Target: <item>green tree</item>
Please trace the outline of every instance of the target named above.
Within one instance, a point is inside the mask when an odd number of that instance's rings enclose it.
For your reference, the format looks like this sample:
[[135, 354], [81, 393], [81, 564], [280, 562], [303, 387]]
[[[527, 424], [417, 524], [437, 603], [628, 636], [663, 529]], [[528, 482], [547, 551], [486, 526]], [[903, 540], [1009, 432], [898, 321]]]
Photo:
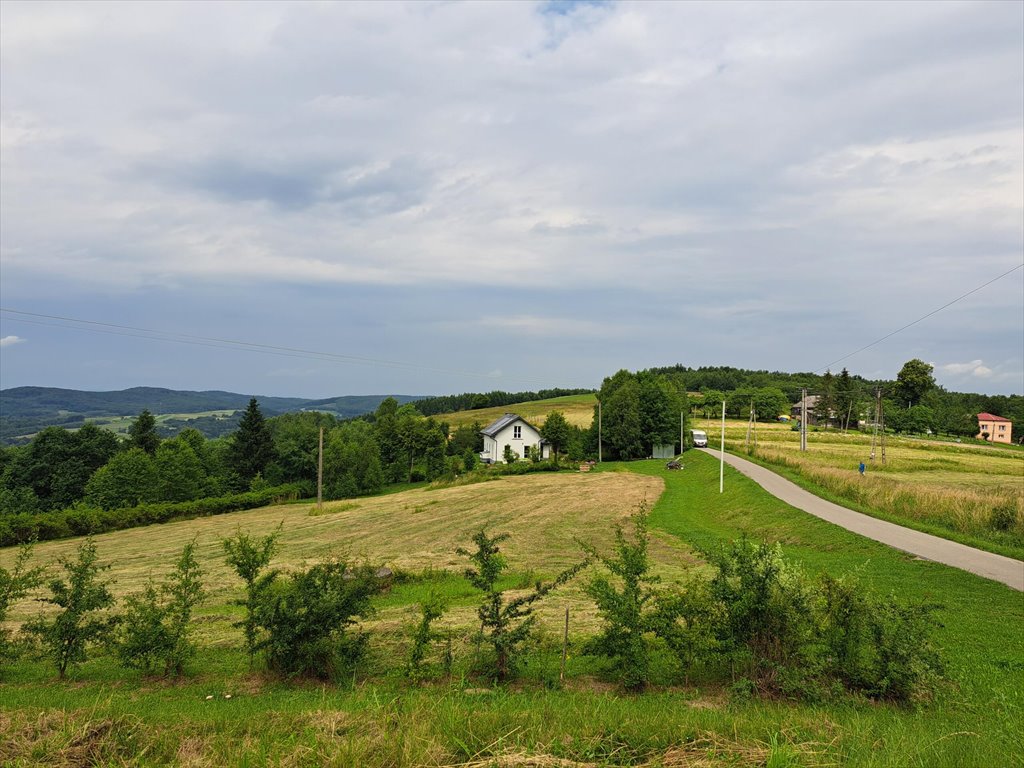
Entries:
[[128, 429], [129, 445], [142, 450], [149, 454], [154, 455], [161, 441], [156, 431], [156, 418], [145, 408], [132, 423]]
[[611, 377], [605, 379], [598, 395], [600, 407], [595, 409], [595, 424], [600, 416], [601, 421], [603, 446], [605, 457], [627, 459], [642, 458], [646, 453], [644, 447], [644, 436], [641, 423], [640, 404], [640, 386], [635, 375], [625, 370], [621, 370]]
[[402, 444], [402, 438], [399, 432], [398, 404], [394, 397], [389, 397], [382, 401], [374, 415], [373, 422], [380, 455], [380, 460], [385, 476], [386, 482], [397, 483], [407, 478], [409, 471], [409, 467]]
[[118, 454], [93, 474], [86, 487], [86, 500], [104, 509], [115, 509], [132, 507], [144, 502], [155, 501], [158, 497], [158, 478], [156, 466], [152, 458], [141, 449], [133, 448]]
[[469, 425], [463, 425], [457, 428], [448, 444], [448, 451], [449, 455], [464, 455], [468, 450], [478, 454], [483, 450], [483, 437], [481, 433], [482, 428], [479, 422], [474, 422]]
[[933, 375], [933, 366], [918, 359], [912, 359], [904, 364], [897, 376], [894, 397], [901, 407], [910, 407], [918, 404], [923, 396], [936, 385]]
[[56, 615], [42, 616], [25, 624], [25, 631], [38, 636], [58, 671], [59, 678], [64, 680], [69, 667], [83, 663], [87, 658], [88, 644], [107, 638], [114, 623], [112, 616], [97, 614], [115, 603], [106, 583], [100, 580], [100, 574], [110, 566], [99, 566], [96, 546], [91, 536], [78, 546], [76, 559], [61, 557], [58, 561], [64, 572], [65, 578], [56, 577], [47, 583], [51, 595], [41, 600], [57, 607]]
[[157, 476], [157, 496], [161, 501], [176, 502], [192, 500], [204, 496], [208, 489], [206, 473], [202, 463], [188, 443], [180, 438], [162, 442], [157, 449], [154, 462]]
[[337, 419], [333, 415], [316, 412], [286, 413], [268, 420], [268, 426], [272, 434], [275, 456], [274, 460], [267, 468], [264, 475], [272, 485], [294, 482], [307, 483], [311, 488], [317, 476], [317, 468], [319, 445], [319, 432], [322, 427], [326, 436], [337, 424]]
[[130, 596], [126, 600], [126, 608], [116, 648], [121, 661], [127, 666], [148, 672], [162, 664], [164, 676], [183, 674], [185, 665], [194, 655], [196, 648], [191, 639], [192, 629], [191, 618], [194, 610], [204, 597], [201, 569], [195, 557], [195, 541], [185, 545], [172, 574], [158, 589], [151, 580], [142, 593]]
[[372, 426], [365, 421], [357, 420], [339, 425], [330, 431], [325, 438], [324, 457], [324, 486], [327, 497], [331, 499], [345, 498], [378, 492], [383, 486], [385, 477], [380, 463], [380, 453], [376, 440], [376, 433]]
[[559, 453], [567, 448], [570, 439], [571, 429], [569, 424], [562, 413], [556, 410], [548, 415], [540, 431], [541, 436], [551, 445], [555, 464], [559, 459]]
[[837, 401], [836, 398], [834, 376], [827, 370], [821, 380], [818, 398], [814, 406], [813, 411], [814, 416], [819, 423], [827, 427], [836, 414]]
[[239, 530], [234, 537], [222, 541], [227, 563], [245, 583], [246, 599], [233, 601], [233, 603], [244, 607], [246, 612], [245, 619], [233, 625], [242, 628], [244, 632], [247, 652], [252, 667], [258, 649], [259, 631], [264, 597], [278, 576], [278, 570], [265, 571], [277, 549], [281, 526], [276, 531], [261, 538], [254, 538]]
[[118, 451], [118, 441], [115, 435], [92, 424], [87, 424], [75, 433], [59, 427], [48, 427], [39, 432], [30, 444], [5, 453], [6, 461], [0, 482], [26, 511], [32, 511], [33, 505], [42, 511], [67, 508], [83, 497], [86, 485], [93, 473], [105, 464]]
[[703, 400], [701, 404], [702, 415], [706, 418], [713, 418], [721, 415], [722, 402], [726, 400], [726, 396], [724, 392], [714, 389], [707, 389], [702, 390]]
[[29, 568], [28, 564], [32, 553], [32, 544], [25, 544], [19, 547], [12, 571], [0, 567], [0, 665], [15, 654], [15, 645], [12, 641], [10, 630], [4, 627], [10, 607], [42, 582], [43, 568]]
[[835, 381], [835, 398], [837, 415], [840, 420], [843, 430], [848, 430], [851, 423], [856, 427], [858, 419], [860, 403], [859, 391], [845, 366]]
[[246, 485], [258, 474], [263, 474], [275, 456], [272, 434], [260, 410], [257, 399], [251, 398], [237, 430], [232, 436], [228, 456], [230, 467]]

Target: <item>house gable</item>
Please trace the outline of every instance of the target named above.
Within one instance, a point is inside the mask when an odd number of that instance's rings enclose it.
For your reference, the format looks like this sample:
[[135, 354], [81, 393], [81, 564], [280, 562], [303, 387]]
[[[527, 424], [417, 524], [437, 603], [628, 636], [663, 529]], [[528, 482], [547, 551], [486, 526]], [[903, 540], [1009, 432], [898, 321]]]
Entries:
[[481, 430], [484, 440], [484, 449], [481, 455], [481, 459], [487, 462], [504, 461], [504, 454], [505, 446], [509, 446], [520, 458], [525, 458], [529, 448], [537, 446], [540, 450], [541, 438], [539, 431], [524, 419], [516, 414], [507, 413]]

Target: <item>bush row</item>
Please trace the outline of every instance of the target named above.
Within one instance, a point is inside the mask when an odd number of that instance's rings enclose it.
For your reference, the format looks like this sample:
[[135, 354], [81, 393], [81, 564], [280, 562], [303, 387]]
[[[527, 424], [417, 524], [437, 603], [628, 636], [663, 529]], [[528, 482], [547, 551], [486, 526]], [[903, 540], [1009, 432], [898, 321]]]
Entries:
[[0, 546], [11, 546], [32, 541], [41, 541], [101, 533], [145, 525], [219, 514], [264, 506], [298, 498], [308, 490], [302, 484], [292, 483], [243, 493], [172, 503], [148, 503], [125, 509], [105, 510], [80, 503], [68, 509], [36, 514], [21, 513], [0, 518]]

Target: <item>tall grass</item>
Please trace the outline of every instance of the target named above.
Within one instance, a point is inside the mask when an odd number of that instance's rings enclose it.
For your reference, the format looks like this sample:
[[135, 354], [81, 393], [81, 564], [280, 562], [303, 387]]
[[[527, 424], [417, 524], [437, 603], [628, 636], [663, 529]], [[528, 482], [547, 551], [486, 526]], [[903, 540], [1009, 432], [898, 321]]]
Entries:
[[[821, 456], [804, 457], [773, 448], [759, 447], [750, 454], [766, 463], [788, 467], [832, 495], [901, 519], [914, 520], [953, 531], [1024, 548], [1024, 482], [1016, 486], [1009, 484], [985, 486], [916, 483], [890, 477], [880, 465], [872, 465], [863, 477], [854, 469], [843, 469], [823, 463]], [[922, 462], [903, 459], [898, 467], [899, 472], [920, 471]], [[997, 524], [995, 510], [1005, 510], [1010, 515]], [[934, 460], [927, 464], [928, 468], [934, 467]]]

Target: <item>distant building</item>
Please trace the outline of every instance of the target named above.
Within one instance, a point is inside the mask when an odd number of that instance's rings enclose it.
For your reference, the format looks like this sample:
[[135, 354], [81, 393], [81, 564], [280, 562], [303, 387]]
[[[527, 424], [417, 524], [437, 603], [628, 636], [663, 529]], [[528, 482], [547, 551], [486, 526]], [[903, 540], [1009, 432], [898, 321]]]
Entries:
[[818, 395], [809, 395], [802, 401], [797, 401], [791, 408], [790, 416], [798, 420], [802, 418], [803, 411], [802, 410], [803, 405], [806, 405], [807, 423], [810, 426], [817, 425], [818, 421], [815, 413], [819, 397]]
[[1001, 443], [1011, 443], [1012, 423], [1009, 419], [987, 413], [979, 413], [977, 417], [979, 422], [979, 432], [976, 438]]
[[517, 414], [507, 413], [486, 427], [481, 432], [484, 444], [480, 459], [485, 463], [505, 462], [505, 446], [509, 447], [520, 460], [526, 458], [531, 447], [536, 447], [541, 453], [541, 459], [550, 458], [550, 444], [541, 438], [539, 431]]

